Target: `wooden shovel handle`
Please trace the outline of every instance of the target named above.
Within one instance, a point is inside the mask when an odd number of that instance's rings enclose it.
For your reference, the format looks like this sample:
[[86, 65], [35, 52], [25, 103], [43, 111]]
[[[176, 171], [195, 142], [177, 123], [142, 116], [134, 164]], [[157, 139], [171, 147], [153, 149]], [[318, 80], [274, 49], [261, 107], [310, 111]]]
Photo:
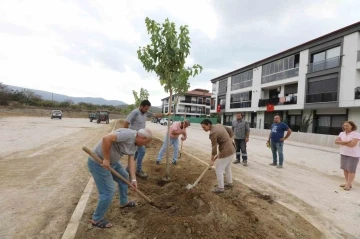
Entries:
[[[153, 203], [151, 199], [149, 198], [136, 188], [127, 180], [123, 177], [116, 171], [112, 168], [110, 167], [109, 169], [113, 175], [117, 176], [119, 178], [124, 182], [130, 187], [133, 189], [142, 197], [148, 202], [151, 204]], [[103, 160], [94, 153], [89, 149], [86, 147], [81, 148], [89, 155], [94, 159], [100, 164], [102, 164]]]

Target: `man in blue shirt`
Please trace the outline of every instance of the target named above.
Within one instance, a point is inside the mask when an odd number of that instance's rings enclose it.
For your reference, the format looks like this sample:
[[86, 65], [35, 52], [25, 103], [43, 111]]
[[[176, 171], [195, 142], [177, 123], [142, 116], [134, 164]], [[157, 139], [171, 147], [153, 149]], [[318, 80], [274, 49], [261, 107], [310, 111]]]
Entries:
[[[285, 123], [281, 122], [281, 119], [279, 115], [274, 116], [274, 122], [271, 126], [271, 129], [267, 143], [271, 143], [271, 148], [273, 156], [273, 163], [269, 164], [272, 166], [277, 166], [277, 168], [283, 168], [283, 163], [284, 159], [283, 152], [283, 145], [285, 140], [290, 136], [292, 132], [291, 130]], [[279, 156], [279, 165], [277, 165], [277, 152]], [[287, 133], [285, 137], [284, 136], [284, 132], [287, 131]]]

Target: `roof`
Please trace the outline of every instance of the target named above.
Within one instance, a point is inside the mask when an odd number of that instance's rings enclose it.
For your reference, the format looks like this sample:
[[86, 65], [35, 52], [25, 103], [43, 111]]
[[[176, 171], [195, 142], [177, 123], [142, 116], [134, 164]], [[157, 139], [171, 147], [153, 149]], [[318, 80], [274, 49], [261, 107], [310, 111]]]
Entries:
[[[209, 90], [197, 88], [196, 89], [189, 91], [186, 93], [185, 94], [185, 95], [192, 96], [198, 96], [211, 97], [212, 93], [209, 93]], [[161, 100], [169, 99], [168, 98], [170, 97], [166, 97], [162, 99]], [[177, 96], [176, 94], [173, 96]]]
[[293, 51], [298, 50], [303, 50], [308, 48], [312, 45], [317, 43], [321, 44], [321, 41], [328, 40], [330, 38], [337, 37], [341, 37], [352, 33], [353, 32], [360, 31], [360, 21], [353, 24], [349, 25], [345, 27], [329, 33], [304, 43], [288, 49], [279, 53], [276, 54], [245, 66], [233, 71], [212, 79], [211, 82], [215, 82], [232, 75], [236, 73], [239, 73], [246, 69], [246, 70], [263, 65], [263, 63], [272, 59]]

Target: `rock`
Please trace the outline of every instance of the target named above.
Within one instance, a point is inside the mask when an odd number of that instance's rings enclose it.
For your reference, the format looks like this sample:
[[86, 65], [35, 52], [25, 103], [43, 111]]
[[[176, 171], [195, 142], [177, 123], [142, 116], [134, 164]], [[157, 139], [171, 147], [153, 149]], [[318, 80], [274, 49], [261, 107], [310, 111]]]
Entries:
[[188, 227], [188, 223], [185, 222], [183, 225], [186, 227]]
[[195, 232], [195, 228], [193, 227], [192, 226], [191, 230], [194, 235]]
[[189, 228], [186, 229], [186, 234], [189, 235], [191, 234], [191, 229]]
[[201, 235], [201, 231], [197, 231], [197, 235], [200, 236]]

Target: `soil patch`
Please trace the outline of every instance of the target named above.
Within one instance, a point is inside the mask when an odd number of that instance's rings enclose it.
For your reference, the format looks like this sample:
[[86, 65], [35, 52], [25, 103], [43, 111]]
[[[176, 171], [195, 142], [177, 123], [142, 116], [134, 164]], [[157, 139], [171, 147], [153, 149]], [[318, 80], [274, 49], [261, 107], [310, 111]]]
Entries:
[[[155, 165], [155, 160], [162, 144], [160, 140], [154, 140], [147, 148], [146, 156], [143, 162], [143, 168], [150, 176], [145, 180], [138, 179], [139, 188], [142, 192], [153, 200], [157, 207], [151, 206], [133, 191], [129, 190], [129, 198], [137, 200], [137, 206], [133, 208], [119, 209], [118, 193], [105, 217], [116, 225], [110, 229], [93, 228], [89, 223], [89, 219], [97, 203], [97, 190], [95, 186], [79, 228], [76, 238], [113, 238], [117, 237], [126, 238], [217, 238], [321, 238], [322, 233], [300, 216], [277, 203], [271, 195], [263, 195], [235, 181], [234, 187], [218, 195], [210, 191], [217, 183], [214, 170], [209, 170], [197, 186], [190, 190], [185, 189], [186, 185], [194, 183], [206, 166], [198, 161], [183, 154], [177, 165], [171, 165], [171, 182], [165, 182], [160, 179], [165, 175], [166, 165], [165, 160], [159, 165]], [[122, 165], [126, 165], [127, 161], [122, 161]]]

